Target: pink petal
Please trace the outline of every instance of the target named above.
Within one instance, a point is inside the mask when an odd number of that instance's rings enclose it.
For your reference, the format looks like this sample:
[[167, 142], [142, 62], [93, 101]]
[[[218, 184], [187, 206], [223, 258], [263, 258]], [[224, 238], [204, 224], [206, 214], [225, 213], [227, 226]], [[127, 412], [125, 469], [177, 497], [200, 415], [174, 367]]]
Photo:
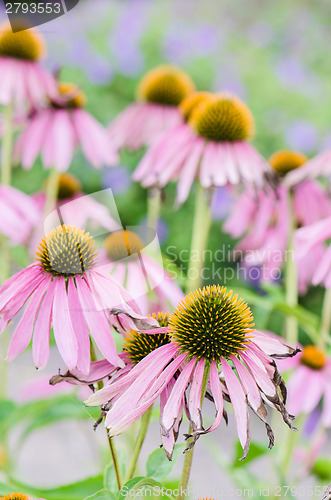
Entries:
[[88, 328], [80, 304], [76, 287], [73, 278], [69, 278], [68, 283], [68, 302], [71, 320], [77, 341], [78, 347], [78, 351], [77, 368], [85, 375], [89, 373], [90, 367], [90, 340]]
[[79, 299], [87, 325], [99, 349], [108, 361], [112, 364], [118, 366], [123, 366], [123, 363], [117, 353], [115, 343], [110, 330], [110, 327], [107, 321], [104, 311], [97, 310], [95, 302], [91, 291], [83, 278], [79, 276], [76, 276], [76, 282]]
[[239, 440], [244, 450], [244, 455], [248, 451], [249, 441], [248, 418], [248, 414], [247, 405], [244, 392], [238, 379], [230, 367], [225, 358], [222, 358], [221, 362], [225, 380], [231, 401], [236, 422]]
[[169, 431], [173, 426], [175, 422], [178, 415], [183, 395], [187, 387], [196, 363], [196, 359], [194, 357], [185, 367], [180, 374], [176, 382], [165, 407], [163, 412], [162, 421], [162, 425], [166, 431]]
[[41, 305], [42, 301], [50, 282], [51, 278], [50, 276], [45, 278], [40, 284], [29, 302], [23, 315], [17, 327], [16, 328], [8, 349], [7, 361], [11, 361], [29, 345], [31, 339], [39, 308]]
[[48, 289], [47, 291], [34, 328], [33, 345], [33, 356], [34, 362], [37, 368], [42, 369], [46, 366], [49, 358], [49, 341], [52, 318], [53, 303], [55, 290], [54, 283], [49, 283]]
[[205, 363], [204, 359], [200, 359], [196, 365], [192, 379], [189, 397], [189, 412], [191, 419], [195, 426], [198, 430], [202, 428], [201, 407], [201, 402], [202, 388], [204, 373]]
[[53, 306], [53, 325], [54, 335], [58, 349], [69, 370], [74, 368], [77, 366], [78, 346], [76, 336], [72, 324], [69, 312], [68, 296], [67, 295], [65, 280], [62, 278], [55, 278], [54, 286], [55, 288]]

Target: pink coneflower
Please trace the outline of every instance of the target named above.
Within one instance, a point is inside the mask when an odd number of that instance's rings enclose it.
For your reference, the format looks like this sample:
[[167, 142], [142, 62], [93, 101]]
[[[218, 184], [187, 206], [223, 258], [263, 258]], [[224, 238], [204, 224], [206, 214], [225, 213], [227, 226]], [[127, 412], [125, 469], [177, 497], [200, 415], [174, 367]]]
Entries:
[[331, 150], [326, 150], [308, 161], [301, 169], [295, 170], [289, 174], [286, 181], [287, 185], [291, 186], [297, 184], [297, 183], [307, 179], [315, 179], [321, 177], [329, 178], [331, 174]]
[[[245, 263], [250, 266], [261, 266], [263, 271], [262, 277], [265, 281], [279, 278], [281, 270], [287, 258], [286, 254], [291, 230], [290, 189], [283, 184], [287, 172], [302, 165], [306, 161], [306, 157], [300, 153], [289, 151], [279, 151], [270, 158], [270, 164], [278, 175], [278, 185], [275, 191], [268, 189], [261, 189], [257, 191], [251, 188], [243, 192], [237, 200], [224, 226], [224, 230], [234, 238], [241, 238], [235, 250], [243, 253]], [[331, 214], [331, 203], [325, 190], [314, 181], [305, 181], [293, 186], [293, 216], [295, 227], [306, 226]], [[320, 245], [299, 264], [299, 293], [305, 293], [312, 277], [310, 271], [314, 262], [320, 258], [322, 250]]]
[[[114, 220], [111, 216], [106, 206], [90, 195], [86, 195], [82, 190], [82, 185], [76, 176], [66, 172], [59, 175], [58, 184], [57, 202], [55, 206], [55, 210], [60, 211], [62, 218], [67, 224], [78, 227], [86, 227], [89, 220], [95, 225], [100, 226], [110, 231], [114, 231], [120, 227], [119, 222]], [[37, 204], [42, 216], [44, 213], [46, 198], [46, 194], [42, 191], [32, 196]]]
[[126, 230], [120, 230], [114, 232], [107, 237], [104, 243], [105, 255], [105, 262], [111, 263], [111, 274], [129, 293], [136, 301], [144, 315], [151, 311], [149, 298], [155, 302], [154, 306], [158, 309], [168, 309], [170, 304], [173, 308], [184, 296], [182, 290], [164, 269], [161, 263], [148, 254], [148, 247], [151, 246], [150, 241], [146, 246], [139, 235], [132, 231]]
[[37, 223], [39, 218], [38, 207], [34, 200], [29, 196], [22, 192], [12, 187], [4, 185], [0, 185], [0, 233], [4, 234], [14, 244], [19, 244], [26, 242], [32, 230]]
[[37, 106], [46, 99], [46, 96], [55, 95], [56, 91], [56, 86], [54, 78], [41, 67], [38, 62], [43, 56], [45, 52], [45, 48], [44, 41], [34, 28], [13, 33], [13, 32], [8, 22], [0, 26], [0, 104], [7, 105], [12, 102], [20, 108], [27, 103], [31, 106]]
[[[171, 342], [159, 347], [141, 359], [122, 381], [111, 383], [106, 387], [93, 395], [87, 401], [88, 405], [101, 405], [109, 403], [105, 423], [111, 436], [121, 433], [143, 414], [146, 410], [168, 386], [169, 390], [163, 405], [161, 419], [161, 433], [166, 438], [171, 438], [171, 433], [177, 430], [184, 407], [190, 419], [194, 441], [201, 435], [216, 429], [223, 419], [223, 394], [231, 401], [237, 426], [239, 438], [244, 450], [244, 458], [248, 452], [250, 440], [248, 404], [265, 424], [269, 438], [269, 447], [273, 445], [273, 433], [267, 421], [267, 410], [266, 403], [280, 412], [285, 422], [292, 428], [291, 419], [285, 407], [286, 393], [285, 386], [279, 374], [273, 358], [286, 357], [296, 352], [292, 349], [254, 329], [252, 313], [246, 303], [224, 287], [213, 285], [191, 292], [177, 307], [169, 319], [168, 332]], [[216, 414], [214, 423], [207, 429], [203, 427], [201, 408], [201, 396], [204, 388], [215, 406]], [[128, 383], [123, 393], [123, 384]], [[202, 387], [207, 379], [207, 387]], [[148, 354], [140, 349], [141, 354]]]
[[76, 147], [80, 145], [87, 160], [95, 167], [100, 167], [105, 164], [107, 165], [116, 164], [117, 156], [111, 143], [107, 137], [105, 129], [84, 109], [86, 102], [85, 96], [79, 88], [72, 84], [60, 83], [58, 87], [59, 94], [57, 98], [50, 99], [48, 107], [35, 110], [28, 121], [25, 128], [17, 140], [15, 148], [15, 155], [16, 161], [20, 161], [24, 169], [28, 169], [32, 167], [38, 155], [41, 155], [43, 165], [47, 168], [55, 168], [60, 171], [67, 170], [71, 162]]
[[152, 144], [163, 132], [171, 128], [180, 122], [181, 118], [178, 110], [178, 106], [182, 100], [188, 96], [194, 89], [194, 85], [189, 76], [181, 70], [175, 67], [164, 65], [152, 70], [145, 75], [140, 82], [137, 91], [137, 101], [124, 110], [111, 124], [109, 128], [109, 136], [113, 143], [119, 148], [127, 148], [132, 150], [136, 150], [143, 146]]
[[[134, 380], [146, 370], [148, 366], [150, 354], [163, 346], [166, 348], [161, 353], [174, 351], [170, 344], [170, 338], [168, 333], [169, 313], [160, 312], [152, 315], [158, 322], [159, 326], [157, 333], [152, 334], [132, 330], [126, 333], [122, 358], [126, 364], [125, 368], [120, 368], [114, 376], [114, 367], [108, 363], [108, 369], [107, 376], [111, 376], [110, 383], [103, 391], [99, 391], [93, 398], [88, 400], [87, 404], [102, 405], [102, 416], [106, 415], [106, 426], [108, 417], [107, 413], [110, 406], [123, 396], [125, 398], [126, 391], [129, 389]], [[177, 439], [180, 425], [185, 404], [184, 398], [182, 398], [182, 402], [178, 417], [168, 436], [162, 435], [162, 444], [170, 461], [172, 456], [175, 443]], [[57, 383], [63, 380], [75, 384], [86, 384], [91, 381], [91, 376], [86, 380], [76, 371], [71, 371], [63, 375], [57, 375], [51, 379], [50, 383]], [[92, 384], [106, 378], [107, 367], [104, 361], [92, 364], [90, 376], [93, 374]], [[172, 376], [165, 384], [163, 389], [160, 394], [160, 400], [161, 416], [176, 379]], [[143, 412], [140, 406], [131, 423], [139, 418]], [[176, 361], [179, 368], [182, 358], [178, 357]], [[155, 363], [150, 365], [153, 370]], [[146, 406], [145, 410], [149, 407], [151, 403]]]
[[174, 128], [162, 137], [151, 147], [142, 160], [134, 174], [134, 179], [142, 183], [145, 188], [154, 185], [164, 186], [171, 180], [178, 180], [177, 203], [183, 203], [189, 194], [193, 181], [197, 177], [204, 188], [209, 188], [213, 186], [223, 186], [228, 183], [237, 184], [241, 181], [262, 185], [264, 173], [270, 170], [267, 163], [247, 141], [254, 134], [254, 119], [248, 107], [236, 96], [226, 93], [208, 97], [204, 93], [203, 98], [197, 101], [198, 105], [192, 100], [187, 100], [188, 107], [185, 113], [186, 103], [183, 103], [183, 118], [187, 125]]
[[45, 367], [49, 357], [49, 337], [52, 324], [57, 347], [69, 370], [76, 367], [84, 373], [88, 373], [90, 364], [90, 334], [104, 357], [115, 365], [124, 365], [117, 354], [114, 341], [109, 326], [108, 317], [110, 308], [121, 307], [129, 314], [140, 317], [126, 302], [131, 299], [125, 290], [113, 280], [106, 270], [96, 266], [97, 248], [92, 237], [83, 230], [63, 224], [50, 231], [40, 243], [36, 256], [37, 261], [5, 282], [0, 289], [0, 332], [4, 329], [9, 321], [13, 319], [26, 304], [25, 311], [16, 327], [8, 349], [7, 360], [11, 361], [28, 346], [33, 335], [32, 349], [35, 365], [39, 368]]
[[288, 381], [288, 399], [287, 408], [293, 415], [297, 416], [301, 414], [309, 414], [319, 405], [322, 399], [322, 406], [321, 421], [324, 427], [331, 427], [331, 360], [323, 350], [313, 345], [306, 345], [302, 350], [295, 358], [281, 361], [278, 368], [283, 372], [293, 370]]

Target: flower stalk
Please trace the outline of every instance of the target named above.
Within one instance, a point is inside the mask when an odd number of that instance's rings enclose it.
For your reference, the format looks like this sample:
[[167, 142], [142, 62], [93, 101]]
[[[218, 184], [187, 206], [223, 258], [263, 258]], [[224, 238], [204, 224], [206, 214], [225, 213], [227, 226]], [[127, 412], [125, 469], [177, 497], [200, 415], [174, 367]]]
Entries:
[[321, 318], [320, 335], [318, 339], [318, 348], [325, 349], [330, 332], [331, 326], [331, 288], [325, 288], [323, 303], [322, 307]]
[[207, 245], [211, 223], [209, 194], [201, 185], [198, 180], [196, 183], [196, 200], [191, 245], [190, 258], [186, 286], [186, 292], [188, 293], [201, 287], [202, 281], [202, 272], [204, 261], [204, 253]]
[[148, 192], [147, 215], [147, 227], [157, 231], [157, 227], [159, 219], [161, 204], [161, 197], [162, 193], [159, 187], [156, 186], [151, 188]]
[[[185, 496], [183, 496], [181, 492], [184, 492], [188, 485], [189, 480], [192, 466], [194, 449], [194, 446], [188, 450], [185, 455], [182, 473], [181, 480], [179, 487], [179, 495], [177, 496], [177, 500], [182, 500]], [[206, 363], [204, 372], [201, 395], [201, 406], [202, 406], [206, 391], [210, 373], [211, 365], [210, 363]], [[190, 425], [188, 434], [192, 433], [191, 432], [191, 425]], [[192, 440], [192, 437], [188, 442], [189, 445]]]
[[[4, 109], [4, 131], [2, 139], [1, 164], [1, 184], [6, 185], [11, 185], [12, 169], [13, 130], [14, 101], [11, 101]], [[1, 254], [0, 277], [0, 285], [6, 281], [10, 273], [10, 252], [7, 239], [4, 235], [0, 235], [0, 250]], [[7, 363], [2, 359], [0, 359], [0, 398], [4, 398], [6, 395], [7, 377]], [[6, 353], [7, 351], [9, 341], [7, 328], [2, 334], [1, 343], [1, 353]]]
[[134, 475], [138, 459], [146, 436], [150, 421], [152, 413], [153, 406], [152, 404], [142, 416], [139, 430], [136, 441], [134, 446], [132, 455], [129, 464], [124, 480], [124, 484], [131, 479]]
[[11, 184], [12, 158], [13, 140], [13, 124], [14, 104], [12, 100], [4, 109], [4, 131], [2, 141], [1, 169], [1, 184], [7, 185]]
[[[121, 488], [123, 483], [122, 482], [121, 472], [117, 453], [113, 439], [110, 437], [106, 429], [107, 438], [110, 451], [114, 468], [117, 484], [119, 490], [119, 492]], [[91, 338], [90, 341], [90, 356], [91, 362], [97, 361], [97, 357], [96, 352]], [[102, 389], [103, 387], [103, 383], [101, 380], [98, 384], [98, 390]]]
[[[288, 200], [289, 214], [289, 233], [288, 246], [286, 254], [285, 284], [286, 304], [292, 308], [295, 308], [298, 304], [298, 276], [297, 263], [294, 254], [294, 235], [296, 227], [294, 216], [293, 197], [293, 193], [290, 191]], [[286, 339], [289, 344], [296, 344], [298, 341], [298, 320], [293, 316], [287, 316], [285, 324], [286, 330]]]
[[46, 200], [45, 205], [44, 212], [45, 218], [55, 208], [57, 200], [59, 188], [60, 172], [56, 168], [52, 168], [47, 179], [46, 190]]

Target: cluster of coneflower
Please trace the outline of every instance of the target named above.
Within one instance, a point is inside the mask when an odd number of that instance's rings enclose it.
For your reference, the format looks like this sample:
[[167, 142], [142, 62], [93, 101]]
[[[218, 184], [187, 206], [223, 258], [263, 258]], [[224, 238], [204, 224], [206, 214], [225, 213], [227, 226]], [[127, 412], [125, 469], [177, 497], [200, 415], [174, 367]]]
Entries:
[[[52, 328], [57, 347], [68, 369], [67, 373], [53, 377], [52, 384], [62, 381], [90, 386], [94, 391], [85, 404], [100, 406], [110, 439], [123, 432], [142, 416], [147, 414], [156, 400], [160, 398], [160, 434], [167, 457], [171, 459], [185, 413], [190, 424], [185, 436], [190, 451], [200, 436], [218, 428], [223, 420], [228, 421], [226, 404], [231, 405], [245, 459], [249, 449], [249, 407], [253, 410], [266, 427], [270, 448], [274, 443], [274, 436], [267, 418], [267, 407], [277, 410], [291, 429], [293, 416], [286, 408], [287, 391], [275, 360], [296, 357], [280, 363], [297, 366], [295, 384], [305, 383], [310, 399], [296, 390], [290, 407], [309, 412], [325, 396], [324, 425], [331, 425], [331, 410], [330, 362], [320, 346], [307, 346], [298, 354], [297, 324], [288, 323], [287, 344], [272, 334], [255, 329], [252, 312], [246, 302], [234, 292], [219, 284], [201, 287], [202, 261], [190, 264], [185, 297], [168, 275], [158, 284], [153, 313], [145, 293], [135, 294], [145, 272], [150, 276], [161, 271], [154, 260], [143, 255], [144, 243], [135, 232], [124, 230], [96, 204], [82, 199], [82, 212], [76, 208], [41, 239], [36, 255], [36, 261], [4, 282], [0, 289], [0, 328], [2, 332], [14, 318], [20, 318], [13, 331], [7, 357], [9, 362], [31, 344], [35, 366], [44, 369], [49, 357], [49, 339]], [[289, 306], [296, 306], [298, 287], [303, 292], [311, 282], [331, 284], [331, 251], [323, 244], [331, 235], [331, 205], [325, 188], [310, 178], [331, 172], [328, 154], [309, 162], [299, 152], [285, 151], [275, 153], [267, 163], [249, 142], [255, 132], [252, 112], [239, 98], [226, 92], [197, 91], [189, 76], [177, 68], [162, 66], [149, 72], [139, 84], [136, 102], [127, 108], [110, 126], [107, 132], [84, 110], [85, 96], [75, 85], [57, 82], [38, 65], [44, 45], [33, 29], [13, 34], [9, 28], [1, 28], [0, 36], [0, 101], [8, 111], [4, 125], [4, 173], [0, 204], [8, 221], [0, 229], [10, 240], [22, 243], [31, 232], [36, 236], [43, 216], [55, 207], [61, 209], [64, 200], [80, 200], [80, 182], [69, 174], [59, 174], [69, 167], [75, 147], [80, 144], [87, 159], [94, 166], [116, 163], [119, 149], [148, 147], [132, 178], [158, 193], [171, 181], [177, 181], [177, 204], [183, 204], [196, 183], [196, 210], [193, 226], [192, 249], [201, 251], [206, 247], [210, 225], [210, 196], [214, 188], [225, 186], [244, 187], [224, 228], [235, 237], [245, 235], [238, 245], [243, 249], [256, 251], [255, 265], [275, 266], [274, 260], [264, 262], [259, 253], [267, 244], [282, 251], [293, 249], [295, 228], [302, 245], [299, 251], [299, 276], [295, 260], [288, 263], [286, 276]], [[18, 110], [29, 108], [12, 156], [26, 168], [30, 168], [40, 154], [44, 168], [52, 168], [52, 174], [40, 203], [6, 185], [10, 179], [10, 131]], [[81, 226], [91, 218], [113, 231], [99, 252], [93, 237]], [[206, 425], [202, 406], [208, 399], [215, 407], [215, 420]], [[117, 350], [114, 337], [120, 334], [123, 340], [121, 352]], [[95, 345], [102, 359], [95, 360]], [[138, 263], [144, 258], [143, 274]]]

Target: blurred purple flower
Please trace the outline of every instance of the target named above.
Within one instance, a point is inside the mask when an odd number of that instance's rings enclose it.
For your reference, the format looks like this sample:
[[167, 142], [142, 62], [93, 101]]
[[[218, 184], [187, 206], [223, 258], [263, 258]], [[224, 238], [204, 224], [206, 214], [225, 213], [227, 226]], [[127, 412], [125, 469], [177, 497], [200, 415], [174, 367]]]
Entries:
[[294, 87], [299, 86], [306, 81], [307, 77], [307, 70], [300, 61], [293, 57], [284, 58], [276, 64], [275, 69], [276, 74], [281, 83], [285, 86], [292, 86]]
[[216, 187], [212, 200], [211, 205], [211, 215], [214, 220], [223, 220], [229, 213], [234, 198], [227, 187]]
[[316, 149], [318, 141], [318, 133], [316, 128], [311, 122], [304, 120], [298, 120], [291, 122], [288, 126], [285, 134], [289, 147], [293, 149], [298, 150], [304, 153], [308, 153], [313, 151]]
[[185, 23], [179, 22], [171, 26], [163, 41], [163, 51], [167, 60], [171, 61], [172, 63], [179, 64], [200, 57], [210, 55], [218, 50], [222, 42], [222, 39], [219, 31], [216, 25], [206, 24], [193, 27]]
[[308, 439], [311, 438], [315, 431], [320, 421], [321, 415], [321, 409], [318, 405], [308, 416], [304, 426], [303, 432], [304, 436]]
[[104, 189], [111, 188], [115, 196], [116, 195], [121, 195], [127, 192], [132, 184], [131, 175], [129, 168], [125, 166], [121, 166], [117, 167], [114, 167], [106, 169], [103, 172], [102, 181], [102, 185]]
[[147, 19], [146, 15], [147, 11], [144, 7], [147, 3], [140, 1], [130, 2], [117, 20], [116, 24], [110, 36], [108, 44], [118, 66], [118, 70], [122, 73], [129, 76], [141, 73], [144, 67], [144, 59], [141, 51], [139, 45], [147, 24]]

